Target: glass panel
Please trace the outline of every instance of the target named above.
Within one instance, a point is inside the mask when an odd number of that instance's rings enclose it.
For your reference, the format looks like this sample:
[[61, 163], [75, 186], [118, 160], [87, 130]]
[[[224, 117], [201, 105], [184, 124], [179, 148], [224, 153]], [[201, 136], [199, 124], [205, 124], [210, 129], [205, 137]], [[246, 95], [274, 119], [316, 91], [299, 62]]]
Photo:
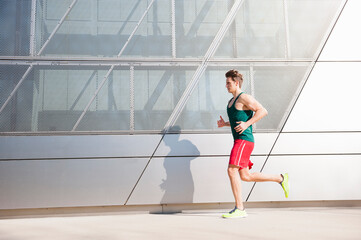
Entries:
[[319, 0], [315, 1], [309, 0], [305, 0], [301, 1], [297, 0], [288, 0], [290, 42], [291, 56], [295, 58], [316, 58], [318, 53], [316, 52], [320, 46], [324, 44], [321, 40], [325, 41], [325, 35], [331, 26], [330, 24], [335, 17], [336, 12], [344, 1], [340, 0]]
[[[125, 1], [103, 0], [99, 1], [79, 0], [74, 6], [65, 22], [64, 22], [46, 48], [43, 55], [91, 56], [108, 57], [117, 56], [136, 27], [138, 22], [145, 12], [150, 2], [142, 0], [132, 1]], [[163, 56], [171, 57], [171, 24], [170, 1], [166, 0], [157, 0], [153, 4], [148, 13], [129, 42], [122, 56], [152, 56], [154, 57]], [[42, 46], [72, 2], [64, 1], [47, 0], [45, 17], [45, 21], [38, 15], [38, 21], [43, 21], [43, 26], [41, 30]]]
[[30, 29], [30, 23], [31, 1], [25, 0], [16, 1], [12, 0], [1, 0], [0, 3], [0, 56], [22, 56], [29, 55]]
[[[171, 57], [172, 50], [171, 49], [172, 36], [171, 31], [171, 7], [170, 5], [171, 1], [167, 0], [157, 0], [150, 9], [146, 17], [141, 24], [137, 31], [135, 36], [132, 39], [126, 49], [123, 55], [125, 56], [140, 57]], [[142, 16], [145, 10], [145, 8], [142, 13], [138, 15], [138, 19]], [[150, 2], [148, 0], [148, 5]]]
[[[184, 130], [224, 131], [217, 128], [216, 123], [220, 115], [225, 116], [226, 104], [231, 96], [226, 92], [224, 72], [232, 68], [237, 68], [245, 75], [244, 91], [254, 95], [269, 111], [268, 117], [257, 124], [256, 130], [279, 131], [300, 85], [312, 62], [316, 58], [343, 0], [245, 0], [232, 25], [221, 43], [217, 52], [188, 101], [176, 124]], [[194, 0], [175, 1], [176, 58], [172, 58], [171, 0], [156, 0], [126, 48], [116, 66], [75, 131], [161, 131], [169, 118], [205, 54], [225, 19], [234, 2], [230, 0]], [[115, 57], [125, 44], [151, 0], [78, 0], [69, 14], [41, 55], [55, 58], [54, 62], [46, 58], [36, 59], [34, 67], [11, 100], [0, 114], [0, 132], [71, 131], [110, 67], [107, 57]], [[30, 51], [31, 0], [0, 0], [0, 56], [7, 56], [0, 59], [0, 105], [4, 103], [33, 60], [15, 56], [28, 56]], [[39, 51], [74, 0], [36, 0], [35, 29], [35, 53]], [[130, 85], [133, 78], [134, 90]], [[135, 72], [129, 72], [132, 65]], [[241, 60], [245, 63], [234, 63]]]
[[[201, 78], [198, 85], [194, 90], [185, 107], [178, 119], [175, 125], [179, 126], [183, 130], [204, 130], [206, 129], [217, 130], [216, 119], [218, 120], [220, 115], [225, 116], [226, 104], [227, 101], [230, 97], [225, 87], [225, 77], [224, 75], [228, 68], [220, 68], [208, 67], [208, 68]], [[248, 89], [248, 81], [245, 81], [245, 89]]]
[[34, 97], [34, 99], [38, 99], [37, 105], [34, 105], [34, 112], [38, 114], [38, 131], [71, 131], [82, 111], [86, 106], [88, 99], [95, 90], [98, 82], [98, 73], [99, 69], [68, 67], [47, 67], [39, 70], [39, 95]]
[[231, 26], [218, 50], [215, 56], [220, 57], [263, 58], [283, 58], [285, 53], [285, 34], [283, 16], [283, 0], [254, 0], [250, 1], [245, 1], [234, 21], [233, 25]]
[[[23, 82], [21, 86], [18, 90], [13, 96], [0, 114], [0, 132], [30, 131], [31, 127], [32, 112], [31, 112], [33, 101], [33, 92], [35, 87], [33, 77], [34, 79], [34, 72], [30, 72], [27, 77]], [[6, 65], [0, 65], [0, 107], [2, 107], [7, 99], [26, 71], [29, 67], [26, 65], [22, 66]]]
[[[130, 77], [129, 68], [120, 67], [116, 67], [111, 73], [95, 99], [84, 116], [79, 125], [75, 130], [78, 131], [91, 131], [130, 130], [130, 88], [129, 81]], [[108, 70], [97, 71], [98, 78], [97, 87], [99, 87], [108, 71]], [[90, 101], [95, 91], [90, 94], [86, 94], [86, 105]]]
[[[286, 58], [288, 49], [291, 58], [310, 58], [315, 57], [315, 53], [324, 37], [337, 10], [343, 0], [251, 0], [245, 0], [237, 16], [233, 25], [216, 53], [216, 57], [265, 58]], [[116, 56], [124, 45], [142, 15], [145, 11], [150, 1], [139, 0], [135, 1], [99, 0], [78, 0], [62, 25], [47, 46], [43, 54], [49, 56], [96, 56], [103, 57]], [[232, 6], [233, 2], [224, 0], [176, 1], [176, 39], [177, 57], [203, 57]], [[126, 49], [123, 56], [142, 57], [171, 57], [171, 9], [169, 0], [156, 0], [146, 17]], [[0, 5], [0, 56], [29, 55], [31, 1], [27, 0], [12, 1], [8, 0], [1, 0]], [[35, 39], [37, 52], [42, 47], [72, 2], [72, 0], [38, 0], [36, 10], [36, 34]], [[285, 20], [288, 24], [288, 35], [286, 27]]]
[[135, 89], [135, 130], [162, 130], [183, 93], [195, 70], [195, 68], [176, 67], [178, 68], [150, 68], [152, 69], [136, 68], [135, 71], [134, 83]]
[[[244, 78], [242, 89], [245, 93], [252, 95], [267, 109], [269, 113], [267, 117], [256, 124], [256, 130], [268, 130], [273, 131], [279, 129], [282, 120], [292, 104], [293, 97], [297, 94], [297, 90], [309, 68], [309, 64], [297, 64], [297, 66], [279, 66], [275, 65], [271, 66], [255, 66], [252, 68], [243, 66], [223, 67], [213, 68], [215, 67], [209, 67], [192, 94], [185, 108], [176, 123], [183, 130], [204, 130], [209, 129], [223, 131], [226, 129], [218, 129], [216, 122], [221, 114], [225, 120], [228, 119], [226, 109], [227, 103], [233, 96], [226, 91], [225, 84], [225, 78], [224, 74], [230, 69], [238, 69], [242, 74]], [[253, 84], [251, 80], [251, 74], [253, 74]]]
[[228, 7], [228, 1], [206, 0], [197, 1], [189, 0], [185, 0], [183, 1], [176, 1], [176, 12], [175, 16], [176, 22], [176, 39], [177, 57], [198, 57], [202, 58], [208, 49], [225, 18], [229, 10]]
[[306, 63], [293, 66], [291, 64], [283, 66], [262, 66], [254, 68], [254, 96], [268, 111], [268, 115], [256, 125], [256, 130], [279, 130], [282, 126], [284, 119], [288, 114], [293, 104], [294, 98], [296, 95], [297, 97], [300, 84], [308, 74], [310, 69], [311, 63]]
[[[318, 47], [322, 45], [322, 41], [330, 26], [337, 10], [343, 1], [341, 0], [320, 0], [316, 1], [308, 0], [254, 0], [250, 1], [245, 1], [239, 13], [236, 17], [233, 25], [228, 32], [215, 55], [217, 57], [234, 57], [246, 59], [272, 58], [283, 59], [288, 59], [305, 58], [310, 59], [314, 58]], [[288, 23], [288, 32], [287, 34], [286, 22]]]

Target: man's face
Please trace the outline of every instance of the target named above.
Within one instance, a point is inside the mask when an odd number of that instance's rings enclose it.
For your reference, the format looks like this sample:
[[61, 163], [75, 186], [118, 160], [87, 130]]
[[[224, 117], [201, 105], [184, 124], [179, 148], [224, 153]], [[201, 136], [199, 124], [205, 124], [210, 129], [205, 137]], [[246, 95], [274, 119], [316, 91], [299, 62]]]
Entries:
[[238, 82], [237, 81], [233, 81], [231, 77], [228, 77], [226, 80], [226, 87], [229, 93], [231, 93], [237, 90], [238, 86]]

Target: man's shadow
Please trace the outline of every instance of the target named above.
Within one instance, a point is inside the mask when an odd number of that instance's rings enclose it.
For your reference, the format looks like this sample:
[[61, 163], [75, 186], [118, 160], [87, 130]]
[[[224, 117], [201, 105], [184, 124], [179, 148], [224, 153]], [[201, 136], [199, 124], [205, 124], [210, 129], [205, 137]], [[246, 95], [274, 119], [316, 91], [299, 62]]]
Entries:
[[[171, 128], [171, 132], [177, 134], [170, 134], [163, 139], [165, 143], [171, 150], [167, 156], [165, 157], [163, 165], [166, 171], [166, 177], [160, 185], [160, 188], [165, 192], [161, 200], [160, 204], [175, 203], [193, 203], [194, 183], [190, 167], [191, 165], [191, 161], [200, 155], [198, 148], [189, 140], [179, 140], [180, 126], [175, 126]], [[187, 153], [191, 153], [191, 156], [181, 157], [180, 152], [185, 149]]]

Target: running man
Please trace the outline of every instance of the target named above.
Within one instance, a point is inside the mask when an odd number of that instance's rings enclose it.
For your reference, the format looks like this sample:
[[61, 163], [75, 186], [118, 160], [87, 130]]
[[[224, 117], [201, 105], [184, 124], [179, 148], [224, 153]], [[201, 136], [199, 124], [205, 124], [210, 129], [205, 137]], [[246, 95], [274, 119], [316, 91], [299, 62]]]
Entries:
[[236, 203], [235, 208], [228, 213], [221, 215], [225, 218], [235, 218], [246, 217], [247, 215], [242, 202], [241, 185], [241, 180], [248, 182], [260, 182], [271, 181], [280, 183], [287, 199], [289, 192], [289, 182], [288, 174], [270, 175], [258, 172], [252, 173], [249, 172], [253, 164], [249, 159], [254, 147], [254, 139], [252, 131], [252, 125], [268, 114], [267, 110], [255, 99], [251, 96], [242, 92], [241, 88], [243, 81], [242, 75], [236, 70], [230, 70], [225, 74], [226, 80], [226, 87], [229, 93], [233, 94], [233, 98], [228, 102], [227, 111], [229, 122], [225, 122], [221, 115], [219, 120], [217, 121], [218, 127], [222, 127], [227, 126], [231, 127], [234, 143], [230, 156], [228, 168], [228, 177], [229, 175], [232, 190]]

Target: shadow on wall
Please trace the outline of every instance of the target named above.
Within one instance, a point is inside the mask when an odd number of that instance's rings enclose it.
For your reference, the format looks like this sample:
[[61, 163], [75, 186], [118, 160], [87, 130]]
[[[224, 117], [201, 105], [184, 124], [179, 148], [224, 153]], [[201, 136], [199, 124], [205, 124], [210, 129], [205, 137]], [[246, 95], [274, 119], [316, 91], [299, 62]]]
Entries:
[[[179, 126], [174, 126], [171, 131], [177, 133], [164, 138], [165, 143], [170, 149], [169, 154], [165, 157], [163, 165], [165, 169], [166, 173], [166, 177], [160, 185], [160, 188], [165, 192], [161, 200], [161, 204], [172, 203], [193, 203], [194, 185], [192, 174], [190, 169], [191, 161], [200, 155], [198, 148], [189, 140], [179, 140], [180, 128]], [[180, 150], [185, 150], [189, 153], [191, 153], [191, 156], [184, 157], [180, 157], [179, 154]]]

